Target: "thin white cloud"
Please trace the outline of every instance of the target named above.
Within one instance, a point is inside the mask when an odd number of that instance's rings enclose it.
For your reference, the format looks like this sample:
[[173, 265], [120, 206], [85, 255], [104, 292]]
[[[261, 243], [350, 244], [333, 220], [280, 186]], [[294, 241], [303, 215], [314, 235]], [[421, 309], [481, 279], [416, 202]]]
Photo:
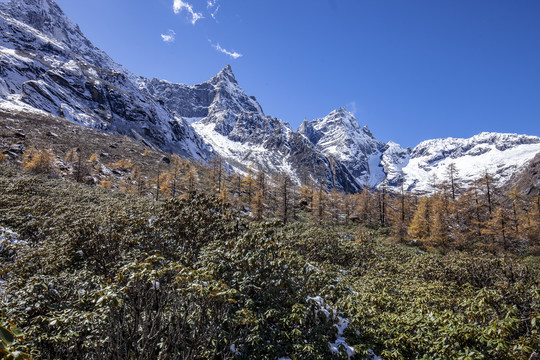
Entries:
[[237, 59], [243, 56], [243, 55], [235, 51], [229, 51], [221, 47], [219, 43], [217, 44], [212, 44], [212, 45], [216, 50], [233, 58], [233, 59]]
[[171, 29], [169, 29], [167, 33], [168, 34], [161, 34], [161, 37], [163, 41], [167, 43], [171, 43], [175, 41], [176, 32]]
[[220, 6], [218, 3], [219, 0], [207, 0], [207, 8], [208, 8], [210, 12], [210, 16], [215, 20], [218, 12], [220, 10]]
[[192, 5], [188, 3], [181, 0], [174, 0], [173, 7], [174, 13], [176, 14], [180, 13], [183, 10], [185, 10], [190, 14], [191, 18], [191, 23], [194, 25], [199, 20], [205, 17], [200, 13], [195, 12]]
[[218, 5], [213, 12], [210, 13], [211, 17], [215, 20], [216, 20], [216, 17], [218, 12], [220, 8], [220, 6]]

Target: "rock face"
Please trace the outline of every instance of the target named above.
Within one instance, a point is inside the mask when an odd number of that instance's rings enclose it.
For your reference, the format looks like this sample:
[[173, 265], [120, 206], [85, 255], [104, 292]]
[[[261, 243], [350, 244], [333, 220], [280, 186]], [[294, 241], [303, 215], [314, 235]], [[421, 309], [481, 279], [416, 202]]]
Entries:
[[392, 142], [384, 143], [377, 140], [366, 126], [362, 127], [351, 113], [341, 107], [322, 118], [303, 122], [296, 132], [287, 123], [265, 114], [255, 97], [247, 95], [239, 85], [230, 66], [224, 67], [216, 76], [204, 83], [195, 85], [174, 84], [163, 80], [138, 77], [128, 71], [91, 43], [52, 0], [13, 0], [0, 4], [0, 106], [7, 108], [30, 106], [86, 126], [132, 136], [152, 146], [205, 162], [217, 153], [237, 172], [260, 169], [269, 175], [285, 173], [298, 183], [312, 180], [350, 192], [356, 192], [367, 186], [374, 188], [382, 186], [396, 190], [402, 186], [410, 192], [424, 193], [432, 191], [432, 184], [444, 181], [451, 163], [465, 184], [489, 172], [499, 186], [510, 180], [513, 174], [523, 171], [540, 150], [540, 138], [527, 135], [483, 133], [468, 139], [449, 138], [424, 141], [413, 149], [405, 149]]
[[84, 125], [119, 133], [143, 139], [151, 146], [200, 160], [206, 160], [211, 154], [211, 150], [187, 123], [139, 88], [137, 78], [86, 39], [78, 27], [68, 19], [56, 3], [50, 0], [12, 0], [7, 3], [0, 3], [0, 98], [15, 103], [26, 104]]

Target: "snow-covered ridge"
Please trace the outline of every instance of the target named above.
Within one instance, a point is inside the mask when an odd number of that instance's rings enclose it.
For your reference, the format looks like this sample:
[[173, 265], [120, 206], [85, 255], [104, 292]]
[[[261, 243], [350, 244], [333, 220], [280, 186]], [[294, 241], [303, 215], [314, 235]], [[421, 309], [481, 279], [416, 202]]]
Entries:
[[515, 173], [519, 171], [540, 152], [540, 138], [535, 136], [484, 132], [467, 139], [457, 138], [447, 138], [428, 140], [421, 143], [410, 151], [409, 160], [405, 161], [406, 155], [401, 156], [402, 161], [388, 161], [394, 170], [387, 179], [390, 185], [396, 186], [403, 180], [405, 189], [420, 193], [428, 193], [434, 191], [433, 186], [448, 180], [448, 170], [451, 164], [457, 171], [457, 176], [462, 180], [464, 187], [487, 173], [494, 178], [495, 185], [501, 186]]

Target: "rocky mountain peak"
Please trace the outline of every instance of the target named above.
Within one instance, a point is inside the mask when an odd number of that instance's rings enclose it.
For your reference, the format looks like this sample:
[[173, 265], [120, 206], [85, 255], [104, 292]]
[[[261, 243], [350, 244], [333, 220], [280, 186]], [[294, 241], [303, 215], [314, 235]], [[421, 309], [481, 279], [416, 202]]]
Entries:
[[210, 82], [216, 84], [220, 82], [227, 82], [232, 83], [237, 85], [238, 84], [235, 77], [231, 66], [228, 64], [218, 72], [218, 74], [211, 79]]

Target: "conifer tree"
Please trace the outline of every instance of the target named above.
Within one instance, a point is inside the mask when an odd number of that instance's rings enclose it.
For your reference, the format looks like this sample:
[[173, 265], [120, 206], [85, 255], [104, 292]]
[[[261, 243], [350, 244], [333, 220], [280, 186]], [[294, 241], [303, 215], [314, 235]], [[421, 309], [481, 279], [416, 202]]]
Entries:
[[392, 236], [394, 241], [401, 242], [405, 241], [407, 237], [408, 221], [407, 212], [408, 214], [408, 206], [407, 195], [405, 194], [403, 181], [400, 178], [400, 192], [398, 197], [395, 197], [394, 205], [390, 207], [394, 209], [392, 218], [393, 222], [393, 234]]
[[386, 226], [386, 208], [387, 204], [386, 203], [387, 199], [386, 194], [386, 188], [385, 184], [382, 184], [381, 189], [378, 193], [379, 209], [379, 220], [380, 224], [382, 227]]
[[446, 173], [447, 178], [450, 185], [450, 190], [452, 201], [455, 201], [457, 197], [460, 192], [460, 182], [458, 172], [456, 165], [453, 162], [449, 164], [447, 168]]
[[229, 191], [230, 201], [231, 205], [236, 209], [240, 211], [243, 205], [242, 204], [243, 191], [242, 190], [242, 180], [243, 180], [241, 176], [237, 174], [233, 174], [231, 178], [229, 183], [230, 187]]
[[343, 216], [345, 222], [347, 225], [350, 221], [353, 215], [355, 206], [355, 202], [354, 195], [352, 194], [344, 193], [340, 193], [341, 197], [341, 207], [340, 211]]
[[492, 216], [488, 222], [485, 231], [486, 234], [491, 241], [494, 248], [501, 247], [506, 250], [510, 248], [512, 240], [511, 221], [511, 211], [503, 207], [498, 207], [492, 214]]
[[483, 180], [484, 180], [485, 188], [485, 192], [487, 199], [488, 211], [491, 218], [491, 216], [493, 211], [492, 194], [492, 179], [491, 174], [490, 176], [486, 170]]
[[253, 170], [249, 167], [246, 176], [242, 179], [241, 183], [242, 191], [245, 197], [245, 201], [248, 207], [250, 207], [252, 202], [252, 199], [254, 195], [256, 187], [256, 182], [253, 176]]
[[324, 186], [322, 182], [319, 182], [317, 186], [315, 193], [314, 191], [313, 208], [312, 216], [320, 225], [326, 220], [327, 216], [327, 194]]
[[198, 180], [198, 173], [196, 167], [188, 161], [185, 164], [185, 168], [184, 181], [186, 185], [187, 189], [187, 191], [191, 193], [196, 191]]
[[266, 201], [267, 191], [266, 176], [262, 169], [259, 169], [257, 174], [256, 183], [256, 190], [255, 195], [253, 199], [251, 207], [254, 218], [258, 221], [262, 220], [264, 215]]
[[520, 227], [521, 217], [522, 200], [521, 195], [517, 189], [513, 188], [508, 194], [508, 199], [511, 203], [512, 219], [512, 227], [516, 237], [520, 237], [520, 231], [523, 227]]
[[84, 163], [83, 156], [81, 149], [77, 147], [70, 150], [67, 154], [65, 160], [67, 162], [72, 164], [74, 174], [73, 175], [76, 182], [81, 182], [84, 176], [88, 175], [89, 172], [87, 168]]
[[279, 214], [281, 219], [283, 223], [287, 223], [290, 218], [292, 213], [291, 208], [291, 204], [292, 192], [293, 183], [290, 177], [286, 174], [280, 174], [279, 180], [277, 184], [278, 189], [278, 194], [277, 198], [279, 203]]
[[144, 191], [145, 185], [145, 181], [141, 173], [141, 170], [139, 166], [134, 166], [132, 169], [131, 176], [134, 182], [135, 182], [136, 192], [137, 194], [142, 195]]
[[229, 193], [226, 186], [222, 186], [221, 191], [219, 194], [218, 198], [224, 203], [228, 203], [229, 201]]
[[178, 185], [180, 172], [182, 165], [182, 161], [177, 154], [171, 154], [171, 162], [169, 168], [170, 168], [169, 173], [167, 177], [167, 186], [170, 197], [175, 198], [178, 194]]
[[415, 238], [421, 241], [427, 241], [431, 235], [431, 226], [432, 218], [431, 199], [428, 197], [422, 197], [419, 201], [418, 205], [413, 217], [408, 231], [411, 237]]
[[253, 218], [258, 221], [262, 220], [264, 212], [264, 197], [263, 192], [261, 189], [257, 189], [253, 198], [251, 206]]
[[314, 183], [309, 177], [307, 181], [302, 184], [299, 189], [299, 202], [301, 207], [307, 212], [313, 212], [314, 189]]
[[442, 194], [436, 194], [430, 198], [431, 212], [429, 230], [430, 234], [429, 241], [430, 244], [436, 247], [449, 247], [450, 243], [449, 232], [450, 234], [449, 223], [449, 214], [448, 207], [450, 203]]
[[370, 192], [368, 187], [365, 187], [361, 193], [355, 196], [355, 217], [356, 217], [366, 224], [370, 224], [374, 223], [378, 221], [378, 201], [376, 200], [374, 195]]
[[222, 189], [223, 175], [224, 177], [223, 161], [220, 155], [215, 155], [210, 161], [210, 166], [212, 170], [212, 189], [216, 194], [220, 194]]

